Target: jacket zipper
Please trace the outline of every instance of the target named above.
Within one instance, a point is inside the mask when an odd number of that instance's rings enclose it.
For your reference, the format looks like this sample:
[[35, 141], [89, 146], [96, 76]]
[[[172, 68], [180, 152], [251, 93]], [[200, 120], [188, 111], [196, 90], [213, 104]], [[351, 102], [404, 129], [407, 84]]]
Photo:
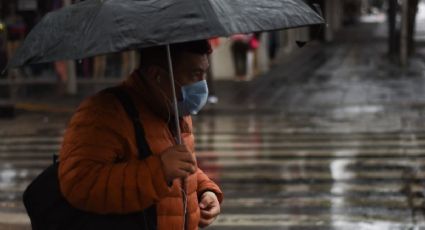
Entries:
[[[185, 179], [181, 179], [181, 188], [183, 207], [183, 230], [187, 230], [187, 197], [185, 189], [186, 186]], [[175, 136], [174, 135], [174, 134], [170, 129], [168, 126], [168, 132], [171, 137], [172, 137], [172, 142], [173, 140], [174, 145], [177, 145], [177, 141]]]
[[185, 179], [181, 179], [182, 191], [183, 203], [183, 230], [189, 229], [187, 227], [188, 220], [187, 222], [187, 195], [185, 191], [186, 191], [186, 186]]

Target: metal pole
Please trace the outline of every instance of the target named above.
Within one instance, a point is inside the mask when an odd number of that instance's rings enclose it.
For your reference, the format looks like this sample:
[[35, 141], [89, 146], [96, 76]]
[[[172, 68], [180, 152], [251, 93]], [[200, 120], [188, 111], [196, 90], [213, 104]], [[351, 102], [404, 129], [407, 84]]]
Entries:
[[388, 35], [389, 39], [388, 44], [388, 52], [391, 57], [396, 55], [397, 53], [397, 43], [398, 43], [397, 39], [396, 24], [397, 4], [397, 0], [389, 0], [388, 3], [388, 10], [387, 14], [388, 20]]
[[402, 3], [402, 25], [401, 29], [400, 54], [400, 61], [402, 66], [404, 67], [407, 65], [408, 53], [408, 24], [409, 26], [408, 16], [409, 0], [403, 0]]
[[[75, 66], [75, 60], [67, 60], [69, 61], [65, 61], [66, 65], [66, 73], [67, 77], [66, 82], [66, 93], [70, 95], [76, 95], [78, 90], [77, 87], [76, 64]], [[62, 2], [64, 7], [72, 5], [72, 1], [70, 0], [63, 0]]]
[[175, 87], [174, 78], [173, 67], [171, 55], [170, 45], [169, 44], [165, 47], [167, 48], [167, 53], [169, 72], [170, 80], [172, 88], [173, 100], [173, 108], [175, 117], [177, 136], [178, 139], [177, 142], [179, 145], [182, 144], [181, 135], [181, 131], [179, 121], [179, 117], [177, 103], [177, 99]]

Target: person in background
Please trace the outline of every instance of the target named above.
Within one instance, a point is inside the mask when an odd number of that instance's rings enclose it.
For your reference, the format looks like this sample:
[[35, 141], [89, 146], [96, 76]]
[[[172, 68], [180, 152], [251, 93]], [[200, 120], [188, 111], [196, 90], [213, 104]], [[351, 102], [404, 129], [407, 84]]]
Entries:
[[93, 78], [96, 79], [100, 79], [105, 77], [105, 72], [107, 59], [107, 55], [99, 55], [94, 57], [93, 68]]
[[261, 33], [259, 32], [255, 33], [254, 33], [250, 40], [249, 44], [248, 61], [248, 75], [250, 79], [258, 75], [259, 71], [258, 69], [259, 63], [259, 55], [257, 51], [261, 44]]
[[236, 34], [231, 37], [232, 44], [231, 47], [232, 54], [235, 70], [235, 76], [237, 81], [245, 81], [247, 80], [248, 68], [248, 53], [250, 49], [250, 42], [252, 38], [253, 34]]
[[232, 43], [231, 47], [232, 51], [233, 61], [235, 69], [235, 77], [236, 75], [235, 81], [245, 81], [249, 80], [248, 77], [251, 77], [254, 73], [254, 54], [255, 50], [259, 47], [260, 43], [259, 39], [256, 34], [236, 34], [231, 37]]
[[270, 66], [274, 66], [280, 45], [279, 36], [279, 31], [271, 31], [269, 34], [269, 41], [268, 56], [270, 60]]
[[[218, 103], [218, 98], [216, 94], [214, 80], [214, 78], [212, 70], [212, 59], [210, 55], [209, 58], [210, 68], [208, 68], [207, 75], [207, 81], [209, 92], [208, 101], [210, 104], [214, 104]], [[220, 42], [219, 38], [213, 38], [209, 40], [209, 42], [213, 49], [217, 48], [220, 44]]]
[[14, 3], [10, 3], [9, 6], [9, 15], [5, 18], [7, 33], [7, 53], [9, 61], [10, 59], [25, 37], [27, 31], [27, 27], [24, 20], [16, 11], [16, 6]]

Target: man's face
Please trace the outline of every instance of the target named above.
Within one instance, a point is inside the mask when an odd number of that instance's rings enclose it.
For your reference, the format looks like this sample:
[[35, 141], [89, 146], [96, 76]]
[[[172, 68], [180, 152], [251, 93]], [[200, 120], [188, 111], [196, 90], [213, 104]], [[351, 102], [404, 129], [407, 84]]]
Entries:
[[[181, 96], [181, 87], [195, 83], [202, 80], [206, 80], [206, 75], [209, 67], [209, 63], [207, 55], [204, 55], [189, 53], [186, 52], [181, 54], [177, 61], [173, 63], [175, 83], [176, 87], [176, 92], [178, 99], [182, 99]], [[165, 84], [163, 89], [168, 95], [171, 100], [172, 98], [171, 85]], [[168, 78], [170, 76], [163, 76]], [[169, 83], [169, 80], [165, 81]]]
[[174, 67], [175, 79], [177, 83], [183, 86], [195, 83], [202, 80], [206, 80], [206, 76], [209, 66], [207, 55], [202, 55], [190, 53], [183, 53], [180, 57], [176, 62]]

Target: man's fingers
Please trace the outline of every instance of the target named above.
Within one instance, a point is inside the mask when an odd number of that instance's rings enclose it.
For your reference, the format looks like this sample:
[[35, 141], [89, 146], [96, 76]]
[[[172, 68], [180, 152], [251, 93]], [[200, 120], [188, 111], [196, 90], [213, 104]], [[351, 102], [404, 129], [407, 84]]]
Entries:
[[199, 205], [200, 209], [200, 214], [201, 218], [199, 226], [201, 228], [209, 226], [217, 217], [220, 212], [220, 207], [217, 199], [215, 194], [211, 192], [207, 191], [202, 196], [201, 201]]
[[193, 153], [191, 153], [185, 145], [178, 145], [169, 148], [161, 154], [161, 160], [165, 175], [167, 181], [171, 181], [177, 178], [185, 178], [195, 173], [197, 169], [196, 158]]
[[217, 205], [212, 205], [211, 209], [209, 210], [208, 210], [211, 214], [213, 217], [214, 217], [220, 214], [220, 207]]
[[192, 164], [185, 162], [181, 162], [180, 167], [179, 165], [179, 169], [187, 172], [191, 174], [195, 173], [196, 171], [196, 167]]
[[210, 210], [201, 210], [201, 217], [204, 218], [208, 219], [210, 218], [214, 218], [220, 214], [220, 208], [217, 206], [213, 205]]
[[211, 197], [207, 195], [203, 196], [203, 197], [200, 204], [200, 208], [202, 209], [206, 209], [210, 207], [214, 202], [214, 199]]
[[191, 175], [190, 173], [184, 170], [180, 169], [178, 169], [176, 173], [175, 178], [185, 178], [189, 176], [190, 175]]
[[174, 147], [175, 154], [177, 154], [178, 159], [181, 161], [187, 162], [192, 164], [196, 164], [196, 157], [191, 152], [185, 145], [178, 145]]
[[199, 222], [199, 226], [200, 228], [204, 228], [208, 226], [208, 225], [205, 220], [201, 219]]
[[201, 210], [201, 217], [204, 219], [210, 219], [215, 217], [211, 211]]
[[196, 164], [196, 157], [185, 147], [177, 146], [180, 147], [173, 150], [176, 150], [172, 153], [178, 160], [194, 164]]
[[178, 152], [179, 153], [190, 153], [189, 149], [184, 145], [177, 145], [174, 150]]
[[215, 220], [213, 219], [207, 219], [201, 218], [199, 223], [199, 227], [203, 228], [208, 226]]
[[194, 165], [196, 164], [196, 160], [195, 156], [191, 153], [190, 152], [186, 152], [184, 153], [180, 153], [181, 155], [179, 159], [184, 162], [191, 163], [189, 164], [194, 164]]

